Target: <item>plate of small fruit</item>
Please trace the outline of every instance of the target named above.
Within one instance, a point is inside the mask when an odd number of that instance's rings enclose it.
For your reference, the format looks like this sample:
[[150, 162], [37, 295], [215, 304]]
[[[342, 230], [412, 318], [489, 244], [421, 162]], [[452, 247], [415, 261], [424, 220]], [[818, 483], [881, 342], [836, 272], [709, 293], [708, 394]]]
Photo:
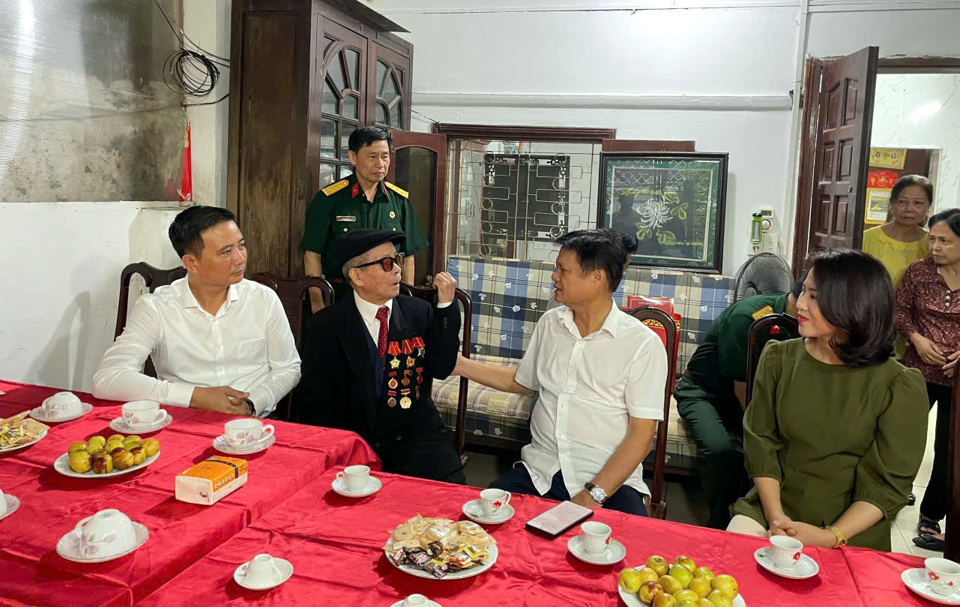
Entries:
[[54, 467], [57, 472], [66, 476], [77, 478], [108, 478], [133, 472], [149, 465], [160, 456], [160, 445], [156, 438], [143, 440], [138, 436], [130, 436], [114, 435], [106, 439], [101, 436], [95, 436], [86, 441], [80, 441], [72, 443], [67, 453], [60, 456], [54, 463]]
[[619, 573], [619, 594], [624, 603], [630, 607], [678, 607], [690, 605], [697, 607], [745, 607], [746, 603], [740, 594], [737, 581], [731, 576], [722, 574], [717, 575], [708, 567], [698, 567], [693, 559], [685, 555], [678, 555], [671, 564], [661, 555], [652, 555], [643, 566], [626, 568]]

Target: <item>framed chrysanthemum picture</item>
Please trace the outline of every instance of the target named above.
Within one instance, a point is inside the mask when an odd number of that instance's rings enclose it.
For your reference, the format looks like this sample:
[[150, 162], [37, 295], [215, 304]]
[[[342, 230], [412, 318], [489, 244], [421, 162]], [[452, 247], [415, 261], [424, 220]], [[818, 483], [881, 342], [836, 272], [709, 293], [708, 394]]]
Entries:
[[720, 272], [722, 263], [724, 215], [727, 181], [728, 153], [688, 153], [653, 152], [649, 153], [610, 153], [601, 155], [601, 172], [597, 224], [636, 237], [638, 248], [631, 261], [633, 265]]

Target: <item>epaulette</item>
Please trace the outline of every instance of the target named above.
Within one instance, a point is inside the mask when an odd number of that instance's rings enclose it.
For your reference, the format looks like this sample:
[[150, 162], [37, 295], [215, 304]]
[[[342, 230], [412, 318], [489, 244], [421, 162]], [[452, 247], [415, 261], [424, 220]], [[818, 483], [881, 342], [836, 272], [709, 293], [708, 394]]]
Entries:
[[384, 181], [385, 186], [392, 190], [404, 198], [409, 198], [409, 193], [406, 191], [391, 183]]
[[347, 179], [343, 179], [328, 186], [322, 189], [321, 192], [327, 196], [330, 196], [338, 192], [348, 186], [349, 182]]

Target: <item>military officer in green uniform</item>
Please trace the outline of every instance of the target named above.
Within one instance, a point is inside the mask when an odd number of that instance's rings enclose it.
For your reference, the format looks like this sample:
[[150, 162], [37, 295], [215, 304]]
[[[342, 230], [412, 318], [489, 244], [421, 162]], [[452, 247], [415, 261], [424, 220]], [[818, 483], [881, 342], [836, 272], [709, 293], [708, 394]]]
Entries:
[[[355, 170], [354, 174], [321, 189], [308, 207], [301, 247], [304, 251], [304, 271], [307, 276], [324, 275], [333, 285], [338, 300], [351, 290], [344, 282], [341, 269], [328, 253], [333, 242], [356, 230], [367, 228], [406, 233], [406, 241], [398, 247], [398, 253], [405, 255], [401, 276], [404, 283], [413, 284], [415, 273], [414, 254], [428, 246], [428, 242], [418, 222], [406, 191], [384, 180], [389, 169], [392, 139], [388, 131], [372, 125], [355, 129], [348, 139], [349, 159]], [[311, 302], [314, 312], [323, 307], [319, 290], [311, 289]]]
[[[748, 491], [749, 481], [746, 475], [742, 447], [748, 332], [754, 321], [769, 314], [782, 313], [797, 316], [796, 303], [802, 288], [803, 276], [789, 293], [757, 295], [740, 300], [729, 307], [716, 318], [703, 341], [698, 347], [677, 384], [674, 394], [680, 416], [684, 419], [687, 432], [697, 446], [702, 484], [710, 506], [709, 527], [725, 529], [730, 519], [730, 506]], [[780, 339], [788, 337], [772, 335], [766, 338]]]

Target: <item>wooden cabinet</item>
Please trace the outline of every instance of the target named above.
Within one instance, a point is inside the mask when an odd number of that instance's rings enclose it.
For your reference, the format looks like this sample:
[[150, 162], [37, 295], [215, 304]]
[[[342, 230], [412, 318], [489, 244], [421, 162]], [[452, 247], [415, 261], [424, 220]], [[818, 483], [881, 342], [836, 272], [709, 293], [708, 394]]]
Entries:
[[232, 20], [230, 112], [227, 205], [236, 215], [249, 247], [248, 275], [265, 270], [283, 276], [299, 276], [302, 272], [302, 254], [299, 246], [307, 205], [320, 187], [351, 173], [347, 152], [348, 135], [360, 125], [378, 124], [394, 129], [409, 129], [413, 46], [390, 32], [406, 31], [356, 0], [233, 0]]

